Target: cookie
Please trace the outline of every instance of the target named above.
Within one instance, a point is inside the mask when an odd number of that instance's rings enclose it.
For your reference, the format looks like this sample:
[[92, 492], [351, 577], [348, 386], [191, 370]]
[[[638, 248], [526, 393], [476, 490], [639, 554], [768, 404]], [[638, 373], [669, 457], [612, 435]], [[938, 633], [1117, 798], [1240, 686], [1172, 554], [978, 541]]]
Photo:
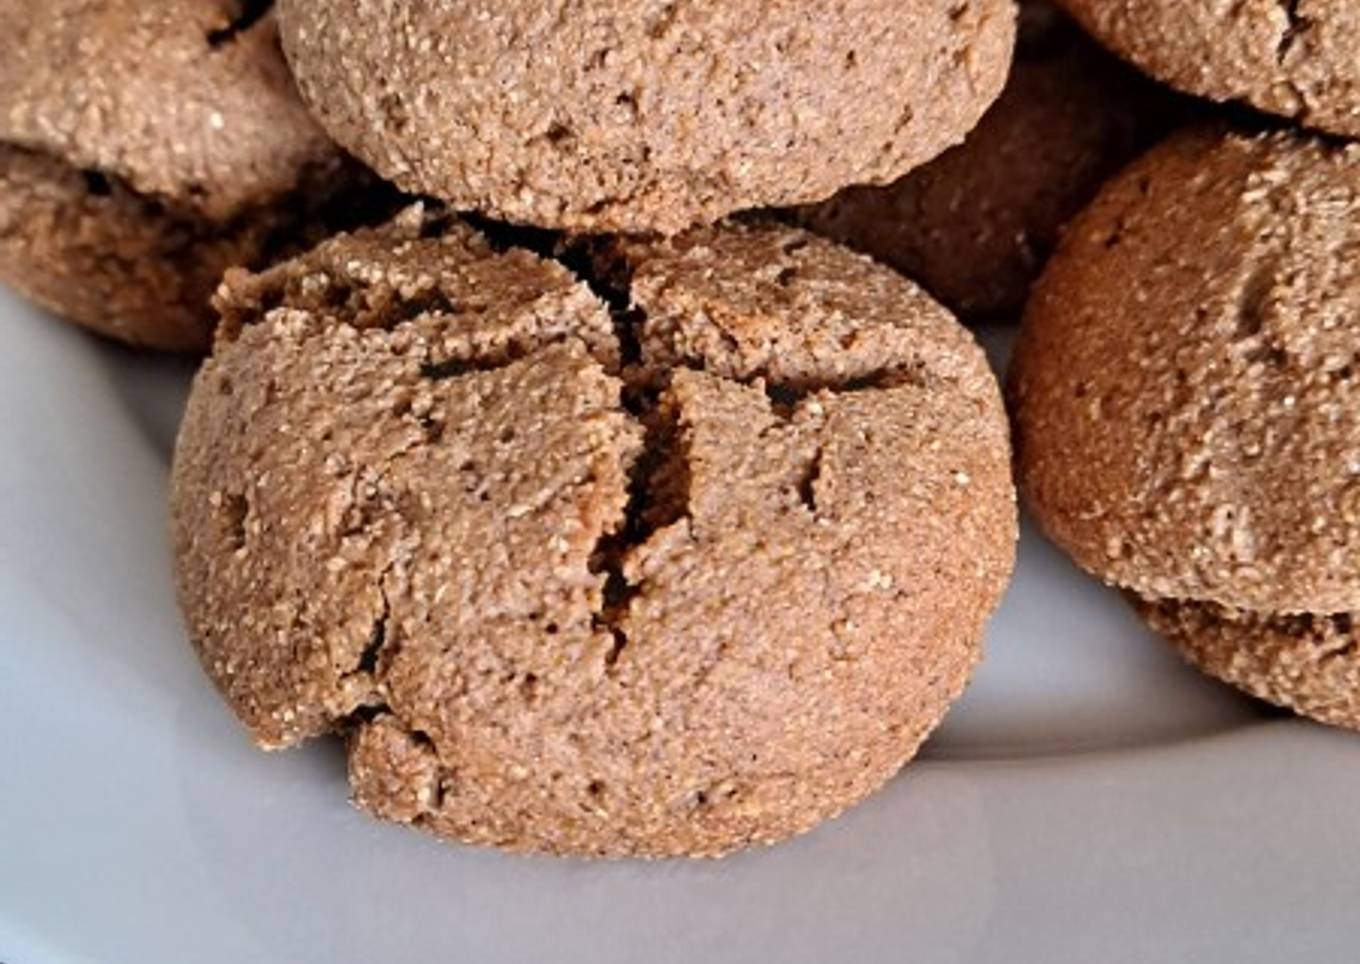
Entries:
[[576, 230], [671, 234], [740, 209], [818, 201], [849, 183], [890, 181], [961, 140], [1002, 88], [1013, 45], [1014, 9], [1011, 0], [811, 3], [801, 0], [739, 0], [725, 3], [681, 4], [650, 0], [539, 4], [516, 0], [385, 5], [353, 0], [280, 0], [279, 9], [284, 45], [304, 96], [323, 125], [345, 147], [402, 188], [518, 223]]
[[1203, 666], [1257, 694], [1335, 723], [1335, 714], [1318, 712], [1317, 688], [1343, 678], [1327, 625], [1350, 627], [1348, 614], [1360, 608], [1360, 342], [1352, 322], [1360, 309], [1360, 148], [1284, 133], [1253, 136], [1199, 129], [1174, 138], [1118, 177], [1073, 224], [1035, 289], [1017, 344], [1011, 384], [1020, 482], [1046, 531], [1086, 569], [1142, 598], [1152, 621]]
[[1168, 639], [1198, 668], [1256, 697], [1335, 726], [1360, 729], [1360, 637], [1353, 626], [1352, 613], [1265, 615], [1203, 603], [1176, 601], [1153, 603], [1139, 600], [1135, 604], [1150, 626]]
[[864, 797], [905, 764], [963, 687], [1012, 566], [1016, 525], [1005, 420], [996, 386], [976, 345], [940, 306], [891, 271], [793, 228], [727, 226], [560, 260], [494, 242], [462, 221], [413, 209], [382, 229], [342, 236], [264, 274], [230, 273], [220, 295], [224, 323], [214, 353], [194, 382], [173, 471], [173, 527], [180, 598], [204, 666], [258, 744], [283, 748], [335, 730], [346, 734], [353, 796], [366, 811], [461, 841], [525, 851], [611, 856], [714, 855], [802, 832]]
[[886, 187], [853, 186], [822, 203], [790, 211], [791, 220], [889, 264], [919, 283], [941, 302], [969, 322], [1017, 321], [1032, 281], [1055, 244], [1061, 226], [1091, 200], [1104, 181], [1170, 130], [1184, 111], [1178, 98], [1139, 76], [1100, 49], [1045, 3], [1031, 2], [1022, 6], [1015, 62], [1003, 93], [962, 145]]
[[308, 116], [287, 73], [267, 4], [193, 0], [164, 3], [0, 0], [0, 211], [0, 279], [47, 309], [122, 341], [161, 349], [206, 349], [211, 331], [210, 297], [225, 268], [234, 264], [262, 266], [272, 254], [305, 239], [306, 229], [356, 171]]
[[1360, 60], [1354, 39], [1360, 35], [1360, 7], [1351, 0], [1239, 0], [1233, 3], [1179, 2], [1175, 0], [1112, 3], [1107, 0], [1056, 0], [1109, 49], [1155, 77], [1187, 93], [1225, 102], [1244, 102], [1260, 110], [1286, 117], [1318, 130], [1349, 137], [1360, 137]]

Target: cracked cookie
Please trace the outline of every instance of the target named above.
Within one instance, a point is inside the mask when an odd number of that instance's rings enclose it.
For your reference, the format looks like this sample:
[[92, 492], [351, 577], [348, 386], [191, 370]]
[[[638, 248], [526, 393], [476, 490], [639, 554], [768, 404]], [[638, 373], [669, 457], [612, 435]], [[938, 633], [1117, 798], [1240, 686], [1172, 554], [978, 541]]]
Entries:
[[1360, 147], [1282, 133], [1251, 136], [1201, 129], [1175, 137], [1117, 178], [1072, 225], [1036, 288], [1016, 348], [1011, 378], [1020, 483], [1045, 530], [1087, 570], [1132, 594], [1142, 615], [1201, 668], [1265, 699], [1331, 723], [1360, 727], [1360, 663], [1351, 618], [1360, 605], [1360, 347], [1355, 322], [1360, 306]]
[[1044, 2], [1022, 4], [1015, 60], [1004, 92], [962, 144], [886, 187], [853, 186], [822, 203], [790, 211], [793, 221], [878, 259], [913, 279], [968, 322], [1018, 321], [1030, 285], [1055, 244], [1061, 226], [1091, 200], [1103, 182], [1178, 123], [1184, 111], [1180, 100], [1108, 55]]
[[152, 4], [115, 0], [92, 5], [71, 0], [0, 0], [0, 244], [0, 279], [40, 305], [108, 336], [138, 345], [177, 350], [206, 350], [211, 336], [211, 294], [228, 265], [262, 266], [282, 252], [302, 250], [321, 239], [315, 223], [356, 224], [339, 192], [361, 176], [307, 115], [277, 47], [277, 32], [266, 2], [182, 0]]
[[346, 735], [353, 797], [364, 810], [454, 839], [516, 850], [608, 856], [714, 855], [803, 832], [874, 791], [911, 757], [964, 686], [1013, 563], [1016, 524], [1006, 424], [995, 382], [971, 337], [917, 287], [866, 259], [793, 228], [718, 226], [655, 242], [604, 242], [546, 257], [453, 217], [412, 208], [384, 228], [343, 235], [265, 273], [230, 272], [219, 296], [223, 319], [215, 351], [196, 379], [176, 452], [172, 505], [179, 594], [203, 665], [259, 745], [277, 749], [335, 730]]
[[1115, 3], [1108, 0], [1055, 0], [1109, 49], [1157, 78], [1185, 92], [1224, 102], [1241, 102], [1319, 130], [1350, 137], [1360, 137], [1360, 53], [1355, 44], [1360, 32], [1360, 6], [1352, 0], [1239, 0], [1233, 3], [1177, 2], [1166, 0]]
[[849, 183], [887, 183], [960, 141], [1000, 91], [1010, 61], [1014, 30], [1013, 0], [910, 1], [844, 0], [831, 4], [791, 0], [685, 3], [650, 0], [531, 3], [515, 0], [384, 5], [351, 0], [284, 0], [279, 7], [284, 46], [304, 96], [323, 125], [342, 145], [400, 187], [518, 223], [576, 230], [671, 234], [740, 209], [818, 201]]

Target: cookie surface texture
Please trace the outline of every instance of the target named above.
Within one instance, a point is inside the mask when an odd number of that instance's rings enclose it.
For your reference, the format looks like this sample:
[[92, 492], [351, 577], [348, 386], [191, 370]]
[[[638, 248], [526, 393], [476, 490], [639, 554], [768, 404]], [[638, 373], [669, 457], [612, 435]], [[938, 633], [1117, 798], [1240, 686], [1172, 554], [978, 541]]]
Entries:
[[1044, 2], [1023, 5], [1015, 61], [1004, 92], [962, 144], [888, 186], [851, 186], [825, 202], [792, 211], [793, 221], [897, 268], [968, 322], [1018, 322], [1030, 285], [1055, 245], [1061, 226], [1091, 200], [1104, 181], [1170, 130], [1184, 110], [1180, 100], [1107, 54]]
[[888, 182], [960, 141], [1001, 89], [1011, 57], [1015, 15], [1012, 0], [913, 0], [888, 4], [880, 0], [738, 0], [734, 2], [446, 0], [417, 4], [355, 0], [287, 0], [279, 5], [284, 44], [304, 96], [335, 140], [402, 188], [517, 223], [575, 230], [670, 234], [744, 208], [818, 201], [850, 182]]
[[325, 201], [343, 175], [340, 152], [305, 112], [278, 48], [276, 25], [260, 5], [221, 0], [148, 4], [119, 0], [93, 4], [64, 0], [0, 0], [0, 233], [0, 279], [48, 309], [126, 342], [170, 349], [204, 349], [210, 336], [210, 295], [225, 268], [233, 264], [257, 265]]
[[174, 529], [181, 599], [203, 664], [259, 744], [281, 748], [336, 729], [347, 733], [353, 794], [365, 810], [458, 840], [519, 850], [613, 856], [713, 855], [805, 831], [876, 789], [913, 754], [964, 685], [1013, 560], [1015, 523], [1006, 426], [993, 380], [971, 338], [917, 288], [864, 259], [793, 229], [725, 226], [615, 251], [613, 308], [560, 262], [492, 243], [460, 221], [413, 210], [381, 230], [341, 237], [263, 275], [232, 274], [221, 297], [225, 331], [193, 389], [174, 468]]
[[1155, 77], [1188, 93], [1226, 102], [1239, 101], [1319, 130], [1349, 137], [1360, 137], [1360, 54], [1355, 43], [1360, 34], [1360, 6], [1351, 0], [1242, 0], [1232, 3], [1166, 0], [1056, 0], [1111, 50]]
[[[1175, 137], [1122, 175], [1075, 221], [1035, 290], [1017, 346], [1011, 379], [1020, 482], [1046, 531], [1090, 572], [1143, 598], [1154, 622], [1237, 682], [1280, 659], [1261, 650], [1294, 633], [1304, 648], [1286, 661], [1303, 667], [1323, 624], [1350, 627], [1349, 613], [1360, 608], [1360, 418], [1355, 319], [1360, 308], [1360, 149], [1291, 134], [1248, 135], [1205, 129]], [[1272, 683], [1249, 688], [1308, 711], [1316, 698], [1290, 702], [1273, 668]], [[1234, 636], [1255, 656], [1227, 669], [1221, 640]]]

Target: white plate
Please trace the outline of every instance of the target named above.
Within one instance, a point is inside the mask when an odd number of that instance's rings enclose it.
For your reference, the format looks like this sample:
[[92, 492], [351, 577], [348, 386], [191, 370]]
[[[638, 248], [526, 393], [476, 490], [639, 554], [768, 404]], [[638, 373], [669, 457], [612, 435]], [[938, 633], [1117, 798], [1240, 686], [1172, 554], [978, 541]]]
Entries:
[[190, 366], [120, 351], [0, 298], [0, 707], [0, 959], [9, 964], [161, 964], [485, 962], [1074, 962], [1355, 960], [1360, 918], [1360, 738], [1273, 715], [1188, 670], [1137, 625], [1117, 596], [1090, 583], [1030, 533], [1025, 536], [1017, 580], [993, 627], [985, 668], [921, 760], [849, 814], [794, 842], [717, 862], [601, 863], [517, 857], [442, 844], [411, 831], [375, 822], [347, 806], [341, 757], [333, 744], [275, 756], [252, 750], [186, 647], [172, 595], [164, 525], [166, 464]]

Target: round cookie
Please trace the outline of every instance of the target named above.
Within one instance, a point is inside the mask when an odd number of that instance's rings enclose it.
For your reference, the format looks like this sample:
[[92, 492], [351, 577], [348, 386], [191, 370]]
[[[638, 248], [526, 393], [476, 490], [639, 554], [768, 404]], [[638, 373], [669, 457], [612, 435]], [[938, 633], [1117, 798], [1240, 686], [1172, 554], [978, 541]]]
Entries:
[[1085, 569], [1144, 598], [1144, 611], [1202, 666], [1257, 693], [1323, 718], [1315, 690], [1343, 677], [1316, 628], [1360, 608], [1360, 338], [1353, 324], [1360, 302], [1360, 149], [1283, 133], [1252, 136], [1200, 129], [1173, 138], [1116, 179], [1070, 227], [1034, 292], [1015, 351], [1011, 380], [1020, 482], [1043, 526]]
[[43, 306], [104, 334], [135, 344], [170, 349], [205, 349], [211, 334], [210, 296], [226, 267], [235, 264], [261, 266], [271, 255], [305, 240], [308, 226], [324, 214], [344, 220], [343, 203], [322, 211], [335, 193], [357, 174], [305, 112], [277, 48], [277, 31], [263, 4], [215, 0], [181, 0], [152, 4], [121, 0], [92, 4], [68, 0], [0, 0], [0, 211], [0, 279]]
[[1190, 661], [1205, 672], [1260, 698], [1331, 725], [1360, 729], [1360, 637], [1354, 629], [1352, 613], [1322, 614], [1261, 615], [1205, 603], [1174, 601], [1154, 603], [1138, 600], [1136, 606], [1150, 626], [1173, 642]]
[[909, 276], [967, 321], [1018, 320], [1031, 283], [1056, 242], [1061, 226], [1091, 200], [1105, 180], [1171, 129], [1183, 111], [1179, 100], [1110, 57], [1044, 2], [1022, 4], [1014, 65], [1002, 94], [964, 143], [886, 187], [851, 186], [825, 202], [791, 211], [793, 221], [872, 256]]
[[610, 252], [611, 268], [583, 280], [562, 264], [518, 248], [497, 247], [464, 223], [412, 209], [384, 228], [340, 237], [259, 276], [233, 271], [222, 288], [223, 329], [190, 397], [173, 470], [173, 525], [180, 596], [203, 665], [260, 745], [281, 748], [336, 729], [347, 733], [351, 786], [363, 809], [462, 841], [522, 850], [614, 856], [713, 855], [802, 832], [869, 794], [909, 759], [963, 687], [1013, 562], [1016, 525], [1005, 418], [982, 353], [948, 314], [910, 283], [856, 255], [790, 228], [724, 226]]
[[278, 4], [284, 45], [304, 96], [323, 125], [343, 146], [401, 187], [518, 223], [577, 230], [670, 234], [743, 208], [819, 201], [849, 183], [890, 181], [961, 140], [1002, 88], [1015, 34], [1013, 0], [885, 2], [881, 0], [756, 0], [695, 4], [643, 0], [531, 3], [520, 0], [440, 0], [416, 5], [340, 0], [283, 0]]
[[1108, 0], [1056, 0], [1106, 46], [1151, 75], [1183, 91], [1219, 101], [1241, 101], [1267, 112], [1287, 117], [1310, 127], [1348, 137], [1360, 137], [1360, 62], [1355, 39], [1360, 33], [1360, 7], [1352, 0], [1238, 0], [1232, 3], [1181, 2], [1176, 0], [1113, 3]]

